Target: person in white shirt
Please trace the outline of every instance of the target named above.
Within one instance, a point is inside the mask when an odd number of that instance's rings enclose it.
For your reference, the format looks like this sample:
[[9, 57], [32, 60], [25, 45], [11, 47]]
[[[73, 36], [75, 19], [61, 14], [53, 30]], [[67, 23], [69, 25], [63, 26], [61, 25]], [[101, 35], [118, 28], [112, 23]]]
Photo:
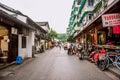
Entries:
[[68, 56], [70, 54], [71, 44], [72, 43], [68, 43], [67, 46], [68, 52]]

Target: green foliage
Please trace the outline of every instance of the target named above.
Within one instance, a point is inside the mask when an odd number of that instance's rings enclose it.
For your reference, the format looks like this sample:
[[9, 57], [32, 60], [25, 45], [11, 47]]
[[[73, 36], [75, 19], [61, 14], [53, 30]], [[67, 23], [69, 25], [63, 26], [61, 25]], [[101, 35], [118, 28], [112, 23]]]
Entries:
[[66, 42], [67, 40], [66, 34], [58, 34], [57, 40], [58, 39], [63, 42]]
[[68, 42], [73, 42], [73, 36], [69, 36], [67, 39]]
[[50, 36], [52, 39], [57, 38], [58, 34], [56, 31], [51, 28], [50, 35]]

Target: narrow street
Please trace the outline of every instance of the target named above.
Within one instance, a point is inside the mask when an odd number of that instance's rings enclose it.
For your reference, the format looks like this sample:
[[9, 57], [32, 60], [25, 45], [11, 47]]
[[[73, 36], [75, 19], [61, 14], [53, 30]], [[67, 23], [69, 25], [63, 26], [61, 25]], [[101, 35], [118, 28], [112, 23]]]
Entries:
[[94, 64], [89, 62], [86, 60], [81, 61], [75, 56], [71, 56], [67, 55], [67, 51], [66, 51], [62, 49], [61, 50], [58, 48], [54, 48], [50, 50], [49, 50], [44, 53], [42, 53], [37, 56], [32, 60], [30, 61], [26, 64], [19, 65], [21, 67], [17, 68], [16, 67], [17, 65], [14, 65], [2, 71], [7, 71], [11, 72], [10, 74], [2, 76], [0, 76], [0, 80], [114, 80], [112, 79], [102, 71], [99, 70]]

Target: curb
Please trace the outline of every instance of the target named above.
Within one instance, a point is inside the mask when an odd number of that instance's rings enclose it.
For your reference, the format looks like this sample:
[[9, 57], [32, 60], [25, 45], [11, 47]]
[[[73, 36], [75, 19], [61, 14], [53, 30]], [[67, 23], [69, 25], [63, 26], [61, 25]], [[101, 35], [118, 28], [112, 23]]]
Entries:
[[112, 68], [114, 67], [108, 69], [109, 73], [110, 72], [118, 78], [120, 79], [120, 70], [119, 70], [116, 68]]
[[10, 66], [15, 64], [15, 60], [14, 62], [6, 64], [0, 67], [0, 70], [4, 69]]
[[[8, 63], [4, 65], [3, 63], [3, 66], [0, 66], [0, 70], [4, 69], [12, 65], [16, 65], [16, 64], [15, 60], [14, 62]], [[26, 58], [28, 59], [24, 59], [22, 64], [19, 65], [19, 67], [20, 67], [26, 64], [34, 59], [35, 58]]]

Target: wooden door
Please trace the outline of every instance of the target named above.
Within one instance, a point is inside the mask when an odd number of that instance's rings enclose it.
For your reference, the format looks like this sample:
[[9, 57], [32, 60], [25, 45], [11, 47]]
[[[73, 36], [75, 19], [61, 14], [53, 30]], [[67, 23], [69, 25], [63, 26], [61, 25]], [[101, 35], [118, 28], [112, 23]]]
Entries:
[[9, 52], [8, 58], [8, 62], [10, 62], [15, 61], [17, 56], [18, 56], [18, 35], [12, 34], [11, 33], [10, 39]]

